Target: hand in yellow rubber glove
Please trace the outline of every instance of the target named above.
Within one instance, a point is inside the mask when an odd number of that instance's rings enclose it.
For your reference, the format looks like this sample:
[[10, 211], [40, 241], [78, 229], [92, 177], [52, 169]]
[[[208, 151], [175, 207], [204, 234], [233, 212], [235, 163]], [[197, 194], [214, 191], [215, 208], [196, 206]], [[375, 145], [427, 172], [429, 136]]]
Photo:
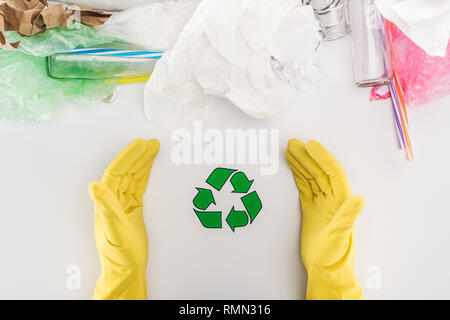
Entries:
[[353, 196], [344, 170], [328, 150], [316, 141], [309, 141], [306, 145], [297, 139], [291, 139], [288, 143], [288, 148], [286, 152], [287, 162], [293, 171], [296, 183], [299, 190], [302, 210], [302, 226], [301, 241], [302, 259], [308, 275], [307, 299], [362, 299], [362, 292], [354, 273], [354, 254], [353, 231], [355, 222], [364, 205], [364, 199], [360, 196]]
[[93, 299], [146, 299], [147, 295], [146, 282], [146, 269], [148, 257], [148, 243], [146, 230], [143, 217], [143, 205], [142, 196], [145, 192], [153, 161], [159, 150], [159, 141], [154, 139], [149, 141], [142, 139], [137, 139], [125, 148], [112, 162], [105, 171], [101, 182], [92, 182], [89, 187], [91, 197], [95, 204], [95, 231], [96, 241], [100, 257], [102, 271], [96, 285]]

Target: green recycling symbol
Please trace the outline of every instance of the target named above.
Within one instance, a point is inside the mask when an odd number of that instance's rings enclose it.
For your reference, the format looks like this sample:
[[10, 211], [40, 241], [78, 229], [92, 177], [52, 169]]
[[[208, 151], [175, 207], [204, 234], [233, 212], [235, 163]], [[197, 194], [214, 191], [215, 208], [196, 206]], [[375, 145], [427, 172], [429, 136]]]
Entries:
[[[219, 192], [229, 179], [233, 189], [232, 193], [246, 194], [240, 198], [244, 208], [237, 210], [234, 205], [229, 212], [225, 220], [234, 233], [236, 227], [243, 227], [252, 223], [262, 208], [262, 203], [256, 191], [248, 192], [254, 180], [249, 180], [243, 172], [234, 169], [222, 168], [216, 168], [207, 179], [206, 183]], [[222, 228], [222, 211], [207, 211], [211, 204], [216, 205], [212, 190], [203, 188], [196, 188], [198, 192], [193, 200], [194, 210], [202, 225], [206, 228]]]

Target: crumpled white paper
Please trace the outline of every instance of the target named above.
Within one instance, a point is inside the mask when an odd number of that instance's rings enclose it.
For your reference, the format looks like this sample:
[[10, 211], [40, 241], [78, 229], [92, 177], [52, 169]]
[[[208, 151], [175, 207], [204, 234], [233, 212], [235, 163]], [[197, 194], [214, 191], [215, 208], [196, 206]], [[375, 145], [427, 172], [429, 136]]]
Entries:
[[181, 31], [192, 16], [201, 0], [156, 1], [151, 1], [147, 0], [150, 4], [133, 7], [121, 12], [115, 13], [108, 19], [104, 25], [98, 28], [99, 32], [105, 35], [112, 36], [144, 48], [151, 49], [166, 50], [172, 48], [178, 38]]
[[420, 47], [426, 51], [429, 55], [444, 57], [445, 56], [450, 36], [450, 1], [446, 0], [376, 0], [375, 3], [383, 16], [397, 25], [401, 31]]
[[[148, 119], [156, 124], [169, 129], [173, 129], [184, 126], [191, 122], [202, 118], [207, 104], [211, 96], [225, 97], [249, 115], [256, 118], [267, 118], [276, 114], [285, 104], [290, 88], [280, 80], [272, 67], [273, 60], [288, 61], [303, 58], [313, 64], [318, 41], [316, 35], [309, 32], [316, 32], [312, 8], [301, 7], [298, 0], [209, 0], [201, 2], [194, 14], [184, 28], [172, 49], [166, 52], [158, 63], [146, 87], [144, 96], [145, 114]], [[277, 32], [289, 16], [292, 21], [283, 27], [283, 40]], [[303, 28], [294, 28], [295, 17], [301, 21], [295, 25], [303, 24]]]

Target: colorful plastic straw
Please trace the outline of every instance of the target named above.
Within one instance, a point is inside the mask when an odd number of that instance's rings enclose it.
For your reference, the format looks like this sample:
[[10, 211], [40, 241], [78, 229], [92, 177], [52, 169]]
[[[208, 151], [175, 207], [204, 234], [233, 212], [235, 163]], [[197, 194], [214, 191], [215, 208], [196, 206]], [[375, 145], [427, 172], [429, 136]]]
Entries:
[[[403, 94], [395, 67], [391, 63], [392, 67], [393, 79], [390, 84], [389, 87], [393, 109], [394, 117], [400, 148], [405, 150], [407, 160], [410, 161], [414, 159], [413, 149], [409, 132], [409, 123], [406, 106], [404, 101]], [[382, 17], [384, 28], [383, 44], [387, 53], [388, 59], [395, 59], [397, 55], [392, 45], [392, 23]]]

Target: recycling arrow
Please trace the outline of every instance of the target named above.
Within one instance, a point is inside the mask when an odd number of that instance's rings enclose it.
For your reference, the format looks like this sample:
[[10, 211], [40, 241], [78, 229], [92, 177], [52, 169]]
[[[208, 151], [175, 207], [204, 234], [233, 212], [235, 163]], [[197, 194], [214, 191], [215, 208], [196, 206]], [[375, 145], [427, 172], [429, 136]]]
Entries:
[[247, 225], [249, 220], [248, 216], [246, 212], [247, 211], [236, 211], [234, 207], [234, 205], [231, 210], [226, 219], [226, 221], [234, 233], [236, 227], [242, 227]]
[[218, 191], [220, 191], [231, 175], [236, 170], [232, 169], [220, 168], [216, 168], [210, 175], [206, 181], [208, 184]]
[[194, 211], [202, 224], [205, 228], [222, 228], [222, 212], [220, 211], [199, 211], [194, 209]]
[[204, 210], [208, 208], [211, 203], [215, 203], [215, 202], [212, 191], [208, 189], [199, 188], [195, 188], [199, 191], [198, 192], [193, 201], [194, 206], [199, 209]]
[[245, 207], [250, 217], [250, 223], [252, 223], [255, 218], [262, 208], [262, 204], [260, 199], [256, 191], [254, 191], [242, 197], [241, 200]]
[[230, 180], [231, 183], [234, 189], [232, 192], [235, 193], [247, 193], [253, 183], [254, 180], [249, 180], [246, 175], [242, 172], [238, 172], [234, 174]]
[[[220, 191], [229, 179], [233, 189], [232, 193], [237, 193], [246, 194], [241, 197], [241, 206], [245, 207], [237, 210], [235, 206], [232, 207], [225, 220], [233, 232], [239, 227], [243, 227], [251, 224], [262, 209], [262, 203], [256, 191], [248, 193], [255, 180], [249, 180], [243, 172], [234, 169], [222, 168], [215, 168], [205, 182], [217, 191]], [[198, 192], [193, 200], [194, 207], [194, 211], [201, 223], [206, 228], [222, 228], [222, 211], [206, 211], [211, 204], [216, 204], [212, 190], [205, 188], [196, 188]]]

